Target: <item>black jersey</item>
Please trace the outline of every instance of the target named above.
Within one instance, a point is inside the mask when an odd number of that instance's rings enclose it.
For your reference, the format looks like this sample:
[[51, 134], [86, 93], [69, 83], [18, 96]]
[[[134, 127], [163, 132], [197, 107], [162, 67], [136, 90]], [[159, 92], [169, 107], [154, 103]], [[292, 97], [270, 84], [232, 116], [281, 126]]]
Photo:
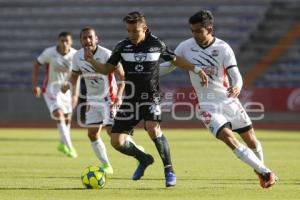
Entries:
[[[120, 61], [123, 66], [125, 73], [125, 77], [127, 82], [133, 83], [134, 87], [134, 95], [137, 99], [143, 93], [147, 93], [151, 95], [159, 94], [159, 59], [161, 58], [167, 61], [174, 60], [175, 54], [168, 49], [164, 42], [163, 42], [149, 32], [147, 32], [145, 40], [141, 43], [137, 45], [133, 44], [129, 39], [125, 39], [119, 42], [114, 49], [111, 56], [107, 62], [115, 67]], [[126, 84], [125, 91], [126, 95], [130, 95], [132, 92], [130, 85]]]

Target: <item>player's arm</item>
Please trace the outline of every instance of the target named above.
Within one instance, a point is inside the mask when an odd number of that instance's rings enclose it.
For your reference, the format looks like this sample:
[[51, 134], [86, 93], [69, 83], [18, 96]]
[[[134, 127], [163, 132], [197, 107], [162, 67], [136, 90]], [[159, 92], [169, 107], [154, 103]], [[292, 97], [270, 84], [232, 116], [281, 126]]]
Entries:
[[237, 66], [232, 66], [227, 68], [227, 72], [229, 76], [231, 81], [231, 85], [230, 86], [227, 90], [228, 94], [228, 98], [229, 97], [237, 98], [239, 96], [241, 89], [243, 85], [243, 81], [241, 75]]
[[169, 62], [162, 62], [164, 63], [160, 63], [160, 76], [163, 76], [171, 72], [176, 69], [176, 66]]
[[123, 94], [125, 87], [125, 73], [123, 68], [121, 64], [120, 63], [116, 69], [115, 69], [114, 73], [116, 76], [118, 83], [118, 87], [117, 96], [115, 101], [113, 105], [117, 107], [117, 108], [122, 104]]
[[32, 68], [32, 92], [35, 97], [40, 97], [41, 93], [41, 89], [38, 85], [38, 80], [39, 70], [40, 64], [36, 59], [33, 63]]
[[115, 70], [115, 66], [112, 65], [108, 63], [104, 64], [96, 61], [93, 57], [93, 52], [88, 48], [84, 48], [84, 57], [86, 61], [90, 63], [95, 70], [97, 72], [102, 74], [107, 75]]
[[80, 72], [78, 72], [72, 71], [68, 80], [68, 82], [63, 85], [61, 89], [62, 92], [65, 93], [70, 89], [71, 90], [72, 98], [72, 107], [74, 108], [77, 104], [79, 95], [80, 85], [79, 76], [80, 78]]
[[172, 64], [177, 66], [183, 69], [187, 70], [192, 71], [197, 74], [198, 74], [201, 80], [201, 85], [207, 87], [208, 85], [208, 78], [206, 74], [201, 68], [202, 67], [192, 64], [185, 59], [179, 56], [176, 56], [173, 61], [170, 61]]

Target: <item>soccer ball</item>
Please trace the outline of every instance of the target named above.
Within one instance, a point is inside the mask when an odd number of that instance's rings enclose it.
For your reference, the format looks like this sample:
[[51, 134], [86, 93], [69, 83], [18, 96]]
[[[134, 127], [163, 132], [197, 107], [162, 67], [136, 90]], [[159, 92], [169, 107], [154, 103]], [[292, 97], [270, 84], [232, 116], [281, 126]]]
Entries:
[[86, 168], [85, 168], [83, 172], [82, 171], [81, 179], [84, 186], [88, 189], [101, 189], [105, 186], [106, 180], [106, 173], [100, 167], [96, 166], [90, 166]]

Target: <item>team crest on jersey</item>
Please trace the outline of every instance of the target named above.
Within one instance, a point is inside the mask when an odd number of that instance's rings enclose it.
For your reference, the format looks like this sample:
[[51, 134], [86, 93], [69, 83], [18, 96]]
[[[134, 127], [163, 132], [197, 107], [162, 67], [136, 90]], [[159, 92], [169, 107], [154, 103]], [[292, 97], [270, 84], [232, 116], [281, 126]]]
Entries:
[[140, 53], [134, 53], [134, 57], [135, 61], [140, 63], [146, 60], [147, 56], [147, 54], [142, 52], [138, 52]]
[[211, 55], [215, 57], [217, 57], [219, 54], [219, 50], [214, 49], [213, 51], [212, 49]]

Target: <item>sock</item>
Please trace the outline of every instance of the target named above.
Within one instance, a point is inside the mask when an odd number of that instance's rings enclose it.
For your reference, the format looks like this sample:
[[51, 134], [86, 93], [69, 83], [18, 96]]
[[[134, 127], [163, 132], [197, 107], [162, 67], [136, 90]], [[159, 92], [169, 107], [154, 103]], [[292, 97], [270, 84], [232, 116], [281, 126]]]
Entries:
[[257, 146], [255, 149], [251, 149], [254, 153], [261, 161], [263, 163], [264, 163], [264, 159], [262, 147], [261, 143], [258, 141], [257, 142], [256, 146]]
[[147, 158], [147, 154], [140, 150], [132, 141], [127, 139], [124, 144], [120, 149], [118, 149], [121, 153], [126, 154], [126, 155], [135, 157], [139, 162], [144, 162]]
[[250, 149], [243, 145], [239, 145], [234, 151], [235, 155], [244, 162], [250, 166], [257, 171], [257, 172], [262, 174], [270, 172], [271, 171], [267, 168], [265, 166], [260, 159], [256, 157], [256, 156]]
[[173, 172], [174, 171], [172, 165], [171, 161], [170, 150], [168, 142], [164, 135], [161, 135], [161, 136], [154, 139], [153, 140], [155, 144], [159, 154], [163, 162], [165, 170], [167, 171], [169, 170]]
[[57, 122], [57, 127], [59, 131], [60, 135], [60, 139], [61, 143], [65, 144], [68, 148], [73, 148], [73, 147], [70, 136], [70, 131], [67, 126], [64, 122], [59, 122], [58, 124]]
[[104, 164], [109, 164], [109, 160], [107, 154], [105, 145], [100, 137], [99, 139], [98, 137], [98, 140], [91, 142], [91, 145], [98, 159]]

